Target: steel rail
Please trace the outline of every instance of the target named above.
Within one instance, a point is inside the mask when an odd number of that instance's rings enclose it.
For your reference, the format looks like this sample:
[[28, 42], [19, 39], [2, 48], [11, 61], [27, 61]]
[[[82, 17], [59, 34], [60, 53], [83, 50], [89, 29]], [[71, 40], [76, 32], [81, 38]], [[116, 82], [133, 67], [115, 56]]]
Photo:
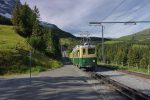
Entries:
[[120, 93], [122, 95], [127, 98], [131, 100], [150, 100], [150, 96], [147, 95], [139, 91], [129, 87], [113, 80], [103, 75], [99, 74], [95, 72], [89, 72], [87, 73], [91, 75], [90, 76], [96, 79], [101, 79], [106, 83], [114, 87], [114, 89]]
[[128, 74], [140, 77], [147, 79], [150, 79], [150, 74], [147, 74], [139, 72], [132, 71], [126, 70], [118, 70], [118, 71]]
[[134, 71], [127, 70], [119, 69], [111, 67], [103, 66], [99, 66], [101, 67], [114, 70], [128, 74], [140, 77], [147, 79], [150, 79], [150, 74], [143, 73]]

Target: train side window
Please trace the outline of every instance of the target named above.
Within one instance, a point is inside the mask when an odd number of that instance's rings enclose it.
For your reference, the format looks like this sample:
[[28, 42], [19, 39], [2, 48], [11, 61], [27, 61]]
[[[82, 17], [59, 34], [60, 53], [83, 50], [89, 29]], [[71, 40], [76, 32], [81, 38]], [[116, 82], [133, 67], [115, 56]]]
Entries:
[[83, 49], [83, 55], [86, 55], [86, 49]]
[[76, 50], [76, 57], [78, 57], [78, 52]]
[[95, 48], [88, 48], [88, 54], [95, 54]]
[[80, 55], [79, 49], [77, 52], [77, 57], [81, 56]]
[[77, 56], [75, 51], [74, 53], [74, 57], [76, 57]]

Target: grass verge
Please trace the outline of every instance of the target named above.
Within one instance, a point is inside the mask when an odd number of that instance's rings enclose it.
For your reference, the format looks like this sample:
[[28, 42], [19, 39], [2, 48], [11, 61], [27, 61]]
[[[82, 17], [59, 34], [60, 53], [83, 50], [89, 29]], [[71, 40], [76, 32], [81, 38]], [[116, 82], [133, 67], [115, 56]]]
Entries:
[[[146, 68], [141, 68], [141, 67], [133, 67], [133, 66], [122, 66], [122, 65], [115, 65], [115, 64], [102, 64], [102, 63], [98, 63], [98, 65], [103, 65], [103, 66], [110, 67], [110, 68], [119, 69], [119, 70], [129, 70], [129, 71], [141, 72], [141, 73], [150, 74], [150, 73], [148, 73], [148, 68], [146, 69]], [[150, 72], [150, 71], [149, 72]]]

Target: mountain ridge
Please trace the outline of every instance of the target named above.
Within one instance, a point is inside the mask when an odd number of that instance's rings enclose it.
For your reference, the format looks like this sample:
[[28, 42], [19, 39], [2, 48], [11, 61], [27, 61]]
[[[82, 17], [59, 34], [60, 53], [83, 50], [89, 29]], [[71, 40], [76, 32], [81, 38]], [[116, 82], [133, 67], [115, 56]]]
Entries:
[[140, 41], [138, 42], [143, 41], [150, 41], [150, 28], [146, 29], [145, 29], [139, 32], [129, 35], [121, 37], [115, 40], [131, 41], [129, 40]]
[[17, 2], [20, 3], [21, 3], [20, 0], [0, 0], [0, 15], [8, 18], [11, 18], [12, 12], [12, 10], [15, 6]]
[[[15, 5], [17, 2], [21, 4], [20, 0], [0, 0], [0, 16], [3, 16], [1, 18], [5, 19], [10, 18], [11, 18], [13, 9], [15, 6]], [[48, 23], [49, 22], [44, 22], [40, 21], [40, 25], [44, 26], [42, 27], [47, 27], [51, 29], [56, 31], [56, 35], [61, 38], [64, 37], [68, 37], [75, 38], [75, 36], [68, 32], [66, 32], [59, 28], [54, 24]], [[1, 24], [5, 23], [3, 21], [2, 20]]]

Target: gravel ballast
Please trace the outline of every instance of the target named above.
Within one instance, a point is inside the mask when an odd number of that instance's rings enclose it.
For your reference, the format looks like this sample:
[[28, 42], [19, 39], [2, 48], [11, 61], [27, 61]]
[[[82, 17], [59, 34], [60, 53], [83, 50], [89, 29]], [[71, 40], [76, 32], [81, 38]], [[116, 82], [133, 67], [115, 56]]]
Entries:
[[148, 79], [147, 79], [133, 75], [128, 74], [121, 72], [113, 70], [107, 70], [101, 67], [98, 67], [97, 69], [97, 73], [105, 76], [111, 79], [127, 86], [136, 90], [143, 92], [145, 94], [150, 96], [150, 80]]

